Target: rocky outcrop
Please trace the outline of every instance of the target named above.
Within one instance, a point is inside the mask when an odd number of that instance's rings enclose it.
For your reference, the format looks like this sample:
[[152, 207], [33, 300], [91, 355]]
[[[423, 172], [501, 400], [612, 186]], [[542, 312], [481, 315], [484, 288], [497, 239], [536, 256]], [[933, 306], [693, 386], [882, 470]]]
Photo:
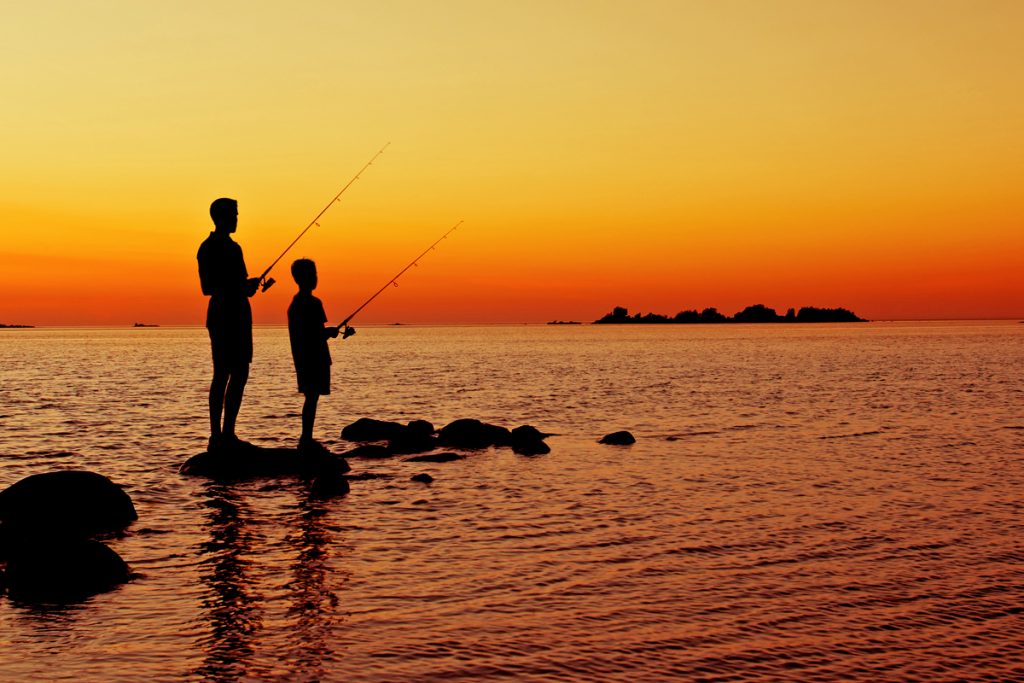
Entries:
[[179, 473], [189, 476], [201, 476], [220, 481], [236, 481], [260, 478], [297, 477], [313, 481], [322, 476], [329, 480], [349, 471], [349, 465], [343, 458], [325, 449], [305, 449], [265, 448], [253, 445], [243, 445], [235, 448], [203, 452], [191, 458], [180, 467]]
[[412, 476], [409, 480], [424, 483], [431, 484], [434, 480], [432, 476], [426, 473], [421, 473]]
[[637, 441], [629, 431], [619, 431], [605, 435], [599, 441], [598, 443], [610, 445], [629, 445], [633, 444]]
[[387, 447], [378, 445], [361, 445], [350, 450], [344, 453], [345, 458], [355, 458], [378, 459], [393, 457], [394, 453]]
[[529, 456], [546, 454], [550, 452], [550, 447], [543, 441], [549, 435], [540, 431], [531, 425], [525, 425], [512, 429], [510, 435], [510, 445], [515, 453]]
[[138, 518], [129, 494], [105, 477], [93, 472], [68, 470], [31, 475], [0, 492], [0, 555], [6, 562], [1, 583], [6, 584], [10, 597], [28, 602], [73, 602], [107, 590], [130, 580], [129, 567], [116, 552], [92, 537], [112, 534], [122, 531]]

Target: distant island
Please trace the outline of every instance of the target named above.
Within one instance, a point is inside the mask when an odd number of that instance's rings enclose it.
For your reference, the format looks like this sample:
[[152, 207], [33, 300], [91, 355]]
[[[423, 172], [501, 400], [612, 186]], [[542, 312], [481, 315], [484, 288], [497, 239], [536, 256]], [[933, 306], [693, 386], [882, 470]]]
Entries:
[[149, 324], [145, 323], [135, 322], [132, 326], [137, 328], [150, 327], [159, 327], [159, 325], [157, 324]]
[[577, 321], [566, 321], [556, 320], [547, 322], [548, 325], [579, 325], [583, 323]]
[[0, 323], [0, 328], [15, 329], [23, 329], [34, 328], [34, 325], [14, 324], [4, 324]]
[[824, 323], [847, 322], [868, 322], [846, 308], [826, 308], [804, 307], [797, 310], [790, 308], [785, 315], [780, 315], [773, 309], [760, 304], [747, 307], [730, 318], [713, 308], [706, 308], [699, 312], [695, 310], [684, 310], [671, 317], [664, 315], [651, 313], [630, 315], [625, 307], [615, 307], [612, 312], [595, 321], [594, 324], [685, 324], [750, 323]]

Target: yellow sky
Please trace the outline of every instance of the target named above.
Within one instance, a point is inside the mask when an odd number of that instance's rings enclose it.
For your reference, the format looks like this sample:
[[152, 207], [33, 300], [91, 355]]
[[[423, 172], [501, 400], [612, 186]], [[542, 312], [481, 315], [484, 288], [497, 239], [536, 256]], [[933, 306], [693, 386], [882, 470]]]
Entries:
[[[201, 323], [204, 306], [195, 271], [195, 250], [210, 228], [206, 207], [217, 196], [235, 197], [241, 206], [238, 234], [251, 271], [260, 272], [381, 144], [392, 146], [295, 250], [320, 264], [320, 295], [331, 315], [344, 316], [461, 217], [466, 225], [362, 315], [364, 322], [534, 321], [595, 318], [617, 305], [666, 313], [712, 305], [729, 314], [748, 304], [846, 306], [869, 318], [1022, 316], [1024, 132], [1024, 2], [733, 1], [595, 2], [301, 2], [36, 2], [5, 8], [0, 34], [3, 80], [0, 242], [0, 321], [44, 324]], [[280, 266], [277, 287], [253, 301], [257, 322], [280, 322], [294, 288]]]

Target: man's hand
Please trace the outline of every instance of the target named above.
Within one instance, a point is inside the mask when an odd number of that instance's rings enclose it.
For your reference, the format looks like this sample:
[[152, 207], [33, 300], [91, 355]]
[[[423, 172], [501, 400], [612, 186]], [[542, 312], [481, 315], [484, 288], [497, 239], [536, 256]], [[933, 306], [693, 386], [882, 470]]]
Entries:
[[327, 330], [328, 337], [333, 339], [338, 337], [340, 331], [339, 327], [328, 327]]
[[246, 294], [248, 297], [252, 297], [258, 289], [260, 282], [260, 278], [254, 277], [246, 280]]

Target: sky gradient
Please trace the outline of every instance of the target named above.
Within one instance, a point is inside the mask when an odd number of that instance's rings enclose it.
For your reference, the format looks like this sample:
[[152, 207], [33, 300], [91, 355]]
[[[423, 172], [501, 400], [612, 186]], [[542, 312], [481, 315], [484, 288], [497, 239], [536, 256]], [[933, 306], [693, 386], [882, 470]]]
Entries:
[[339, 321], [458, 220], [466, 223], [361, 314], [356, 323], [542, 322], [553, 319], [594, 320], [615, 306], [664, 313], [713, 305], [728, 315], [753, 302], [775, 307], [845, 306], [870, 319], [1024, 317], [1024, 40], [1024, 3], [1008, 1], [819, 1], [459, 2], [435, 2], [208, 2], [37, 2], [8, 7], [0, 31], [3, 82], [0, 241], [0, 322], [45, 325], [202, 324], [206, 303], [199, 290], [195, 252], [211, 228], [207, 206], [220, 195], [239, 200], [239, 241], [252, 274], [262, 271], [344, 183], [387, 141], [390, 148], [275, 270], [277, 286], [252, 300], [256, 323], [281, 323], [294, 289], [286, 268], [294, 256], [317, 260], [325, 310]]

